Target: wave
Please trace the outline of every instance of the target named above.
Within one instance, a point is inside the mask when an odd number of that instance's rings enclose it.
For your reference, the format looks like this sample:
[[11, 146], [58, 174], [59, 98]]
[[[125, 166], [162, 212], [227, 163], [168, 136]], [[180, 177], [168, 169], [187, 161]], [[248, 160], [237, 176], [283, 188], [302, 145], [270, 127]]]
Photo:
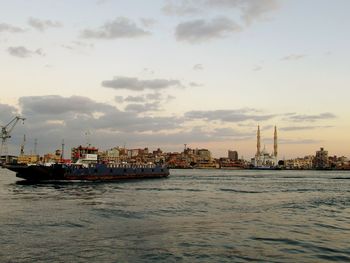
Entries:
[[224, 192], [228, 192], [243, 193], [265, 193], [260, 191], [256, 191], [240, 190], [234, 189], [220, 188], [219, 190]]

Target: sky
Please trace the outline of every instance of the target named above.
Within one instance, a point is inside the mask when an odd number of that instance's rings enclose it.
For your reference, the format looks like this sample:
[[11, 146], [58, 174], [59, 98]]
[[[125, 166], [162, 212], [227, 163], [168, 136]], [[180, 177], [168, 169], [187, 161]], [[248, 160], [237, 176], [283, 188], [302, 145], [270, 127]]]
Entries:
[[53, 152], [61, 147], [63, 138], [68, 152], [71, 147], [91, 143], [102, 150], [118, 146], [130, 148], [160, 148], [165, 151], [180, 152], [186, 143], [189, 148], [208, 148], [216, 158], [227, 156], [227, 150], [237, 150], [240, 156], [246, 159], [253, 157], [256, 151], [256, 127], [261, 126], [262, 145], [266, 145], [266, 150], [272, 152], [274, 125], [278, 128], [279, 159], [308, 156], [323, 146], [332, 155], [350, 157], [350, 112], [348, 107], [350, 94], [350, 31], [350, 0], [156, 0], [149, 1], [133, 0], [0, 0], [0, 125], [6, 125], [16, 114], [26, 118], [25, 122], [17, 124], [8, 143], [10, 153], [18, 154], [25, 133], [26, 137], [25, 153], [33, 152], [35, 138], [39, 154]]

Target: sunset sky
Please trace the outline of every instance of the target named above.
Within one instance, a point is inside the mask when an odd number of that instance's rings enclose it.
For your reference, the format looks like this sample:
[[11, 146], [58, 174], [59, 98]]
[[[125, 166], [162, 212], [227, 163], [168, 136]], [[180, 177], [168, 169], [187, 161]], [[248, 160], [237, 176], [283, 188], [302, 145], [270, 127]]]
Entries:
[[34, 150], [34, 139], [38, 138], [38, 149], [41, 154], [59, 149], [63, 138], [68, 148], [89, 142], [102, 149], [124, 145], [128, 148], [160, 148], [166, 151], [182, 151], [185, 143], [192, 148], [209, 148], [215, 157], [226, 156], [229, 149], [238, 151], [247, 160], [255, 154], [257, 124], [261, 127], [262, 143], [272, 153], [273, 126], [278, 125], [279, 159], [313, 154], [322, 146], [332, 155], [344, 155], [350, 158], [350, 15], [350, 0], [150, 0], [18, 0], [0, 1], [0, 125], [4, 125], [18, 114], [26, 118], [26, 123], [17, 125], [9, 142], [10, 153], [17, 154], [24, 134], [27, 138], [26, 153]]

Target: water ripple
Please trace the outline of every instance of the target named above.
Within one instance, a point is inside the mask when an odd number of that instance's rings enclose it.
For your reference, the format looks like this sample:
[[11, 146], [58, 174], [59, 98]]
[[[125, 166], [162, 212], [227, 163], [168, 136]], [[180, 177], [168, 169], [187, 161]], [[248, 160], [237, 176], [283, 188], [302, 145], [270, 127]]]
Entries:
[[169, 178], [165, 180], [150, 180], [128, 181], [113, 183], [85, 183], [31, 184], [17, 181], [13, 173], [2, 169], [0, 179], [0, 226], [0, 262], [204, 262], [324, 262], [329, 261], [350, 262], [349, 238], [350, 234], [350, 178], [346, 172], [299, 171], [261, 171], [181, 170], [172, 170]]

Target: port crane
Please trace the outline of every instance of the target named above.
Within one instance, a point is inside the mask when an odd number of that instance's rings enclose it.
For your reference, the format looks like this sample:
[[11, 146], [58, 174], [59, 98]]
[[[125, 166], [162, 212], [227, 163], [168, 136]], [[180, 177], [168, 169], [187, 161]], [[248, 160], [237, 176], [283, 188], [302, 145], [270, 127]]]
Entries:
[[0, 136], [1, 140], [0, 157], [4, 154], [5, 156], [5, 162], [7, 162], [8, 149], [7, 145], [7, 141], [10, 137], [11, 139], [11, 134], [14, 128], [19, 121], [22, 120], [24, 124], [24, 122], [25, 118], [19, 116], [15, 116], [11, 121], [4, 126], [2, 126], [0, 125], [1, 130], [0, 132]]

